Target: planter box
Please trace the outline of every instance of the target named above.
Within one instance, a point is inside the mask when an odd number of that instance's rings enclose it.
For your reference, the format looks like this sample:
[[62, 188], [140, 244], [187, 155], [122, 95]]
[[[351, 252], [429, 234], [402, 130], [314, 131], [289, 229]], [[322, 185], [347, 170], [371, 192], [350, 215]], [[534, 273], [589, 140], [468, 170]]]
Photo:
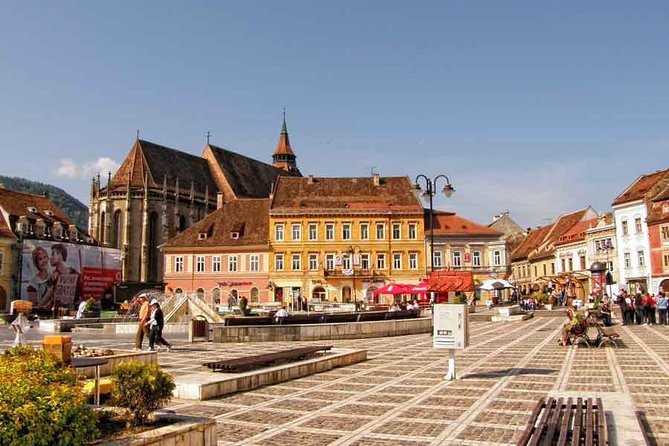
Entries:
[[217, 439], [216, 424], [215, 420], [209, 418], [177, 415], [159, 415], [159, 419], [165, 419], [174, 420], [174, 424], [142, 432], [122, 439], [99, 444], [102, 446], [116, 446], [123, 444], [138, 446], [165, 446], [184, 445], [217, 446]]
[[[140, 351], [136, 352], [128, 351], [117, 351], [118, 353], [114, 355], [101, 357], [110, 361], [108, 363], [100, 366], [100, 376], [106, 376], [111, 374], [111, 373], [119, 364], [130, 361], [136, 361], [149, 364], [157, 363], [157, 352], [153, 351]], [[83, 368], [79, 368], [76, 370], [87, 378], [95, 378], [95, 367], [85, 367]]]

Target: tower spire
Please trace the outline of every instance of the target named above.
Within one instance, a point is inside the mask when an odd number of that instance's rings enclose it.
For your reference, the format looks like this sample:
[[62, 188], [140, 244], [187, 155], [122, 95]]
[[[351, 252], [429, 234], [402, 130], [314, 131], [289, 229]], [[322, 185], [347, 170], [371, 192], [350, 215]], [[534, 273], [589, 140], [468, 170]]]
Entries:
[[273, 155], [273, 166], [294, 174], [300, 175], [300, 173], [296, 163], [296, 157], [291, 147], [287, 127], [285, 113], [285, 106], [282, 110], [283, 119], [281, 131], [279, 136], [279, 140], [275, 151]]

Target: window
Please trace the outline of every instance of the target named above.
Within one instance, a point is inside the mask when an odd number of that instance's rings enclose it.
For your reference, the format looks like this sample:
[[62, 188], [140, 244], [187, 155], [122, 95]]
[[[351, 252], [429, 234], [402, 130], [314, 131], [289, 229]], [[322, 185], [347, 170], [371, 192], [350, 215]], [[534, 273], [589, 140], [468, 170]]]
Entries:
[[643, 250], [639, 250], [637, 253], [638, 257], [638, 266], [640, 267], [644, 267], [645, 265], [645, 257], [644, 252]]
[[385, 253], [377, 253], [376, 256], [376, 261], [377, 269], [382, 269], [380, 270], [386, 269], [386, 257]]
[[586, 259], [585, 255], [583, 255], [579, 257], [580, 262], [580, 270], [585, 270], [586, 268]]
[[196, 256], [196, 272], [204, 272], [205, 270], [205, 260], [204, 256]]
[[413, 270], [417, 270], [418, 268], [418, 254], [416, 253], [409, 253], [409, 268]]
[[543, 272], [544, 277], [547, 273], [547, 268], [545, 262], [542, 266]]
[[369, 224], [367, 223], [361, 223], [360, 226], [360, 239], [363, 240], [368, 240], [369, 238]]
[[346, 255], [342, 255], [342, 270], [350, 270], [352, 267], [352, 255], [350, 254], [344, 254]]
[[663, 257], [663, 264], [664, 268], [669, 268], [669, 254], [664, 254]]
[[3, 257], [4, 253], [2, 252], [0, 252], [0, 274], [2, 274], [3, 270]]
[[327, 223], [325, 229], [325, 236], [326, 240], [334, 240], [334, 224], [332, 223]]
[[318, 239], [317, 235], [318, 225], [315, 223], [310, 223], [309, 226], [309, 232], [308, 237], [310, 241], [314, 241]]
[[180, 256], [174, 258], [174, 272], [183, 272], [184, 270], [184, 257]]
[[399, 223], [393, 223], [392, 226], [392, 239], [397, 240], [401, 239], [401, 224]]
[[479, 251], [474, 251], [472, 254], [473, 266], [476, 267], [481, 267], [481, 252]]
[[566, 272], [566, 260], [567, 259], [563, 258], [561, 260], [561, 270], [562, 272]]
[[291, 228], [292, 236], [292, 240], [297, 241], [301, 240], [301, 225], [299, 224], [292, 224]]
[[555, 262], [551, 262], [551, 274], [555, 275]]
[[360, 256], [360, 265], [361, 269], [365, 270], [369, 270], [370, 268], [370, 254], [368, 253], [361, 253]]
[[461, 267], [462, 265], [462, 253], [459, 251], [454, 251], [452, 255], [452, 262], [454, 267]]
[[440, 251], [436, 251], [434, 252], [433, 253], [433, 266], [436, 268], [441, 268], [443, 264], [442, 259], [442, 252]]
[[283, 241], [284, 239], [284, 225], [282, 224], [276, 224], [275, 227], [275, 240], [278, 241]]
[[342, 226], [342, 240], [350, 240], [351, 238], [351, 224], [349, 223], [343, 223]]
[[573, 258], [569, 257], [571, 258], [568, 258], [568, 265], [569, 271], [573, 271]]
[[408, 230], [408, 239], [412, 240], [416, 240], [417, 238], [417, 224], [415, 223], [409, 223]]
[[309, 270], [316, 270], [318, 267], [318, 254], [310, 253], [309, 256]]
[[255, 272], [259, 271], [259, 255], [255, 254], [251, 254], [249, 258], [249, 267], [250, 271]]
[[622, 220], [621, 223], [621, 229], [623, 237], [628, 235], [628, 225], [627, 220]]
[[325, 255], [326, 270], [334, 270], [335, 268], [335, 255], [330, 253]]
[[635, 220], [635, 228], [636, 234], [641, 234], [642, 232], [642, 224], [641, 219], [640, 217], [636, 217]]
[[228, 272], [236, 272], [238, 269], [238, 257], [235, 255], [230, 255], [232, 256], [228, 256]]
[[284, 255], [282, 254], [275, 254], [275, 270], [280, 271], [282, 271], [284, 268]]
[[301, 270], [301, 258], [300, 254], [293, 254], [292, 257], [292, 269], [293, 271], [297, 271]]
[[393, 269], [400, 270], [398, 269], [402, 269], [402, 257], [401, 253], [393, 253]]
[[610, 262], [607, 262], [608, 271], [612, 273], [613, 273], [614, 269], [613, 268], [614, 262], [612, 261], [608, 261]]
[[377, 223], [376, 226], [376, 239], [379, 240], [385, 239], [385, 225], [382, 223]]
[[212, 271], [215, 272], [220, 272], [221, 270], [221, 257], [219, 256], [213, 256], [212, 259]]
[[626, 268], [630, 268], [631, 266], [631, 256], [629, 252], [625, 252], [624, 255], [624, 267]]
[[253, 303], [255, 303], [259, 302], [259, 292], [258, 288], [254, 287], [252, 287], [250, 293], [251, 299], [249, 300]]
[[662, 226], [661, 229], [661, 238], [663, 242], [668, 242], [669, 240], [669, 226]]
[[494, 250], [493, 253], [493, 266], [499, 266], [502, 264], [501, 251], [499, 250]]

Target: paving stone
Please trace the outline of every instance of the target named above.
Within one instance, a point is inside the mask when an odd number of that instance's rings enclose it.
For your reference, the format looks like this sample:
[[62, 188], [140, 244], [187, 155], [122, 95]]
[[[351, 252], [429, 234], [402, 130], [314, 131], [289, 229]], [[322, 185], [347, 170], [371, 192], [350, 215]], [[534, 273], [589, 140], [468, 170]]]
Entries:
[[261, 444], [272, 446], [326, 446], [337, 440], [341, 436], [332, 434], [315, 434], [311, 432], [303, 432], [288, 430], [263, 440]]

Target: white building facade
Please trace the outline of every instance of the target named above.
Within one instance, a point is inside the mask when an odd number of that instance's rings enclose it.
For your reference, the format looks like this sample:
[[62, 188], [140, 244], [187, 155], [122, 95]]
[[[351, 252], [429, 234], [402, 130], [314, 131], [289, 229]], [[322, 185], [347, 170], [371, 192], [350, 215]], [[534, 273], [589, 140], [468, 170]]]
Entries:
[[620, 287], [631, 293], [644, 292], [648, 291], [651, 279], [649, 235], [646, 222], [647, 216], [647, 208], [643, 198], [613, 205], [613, 212], [615, 228], [616, 241], [615, 241]]

